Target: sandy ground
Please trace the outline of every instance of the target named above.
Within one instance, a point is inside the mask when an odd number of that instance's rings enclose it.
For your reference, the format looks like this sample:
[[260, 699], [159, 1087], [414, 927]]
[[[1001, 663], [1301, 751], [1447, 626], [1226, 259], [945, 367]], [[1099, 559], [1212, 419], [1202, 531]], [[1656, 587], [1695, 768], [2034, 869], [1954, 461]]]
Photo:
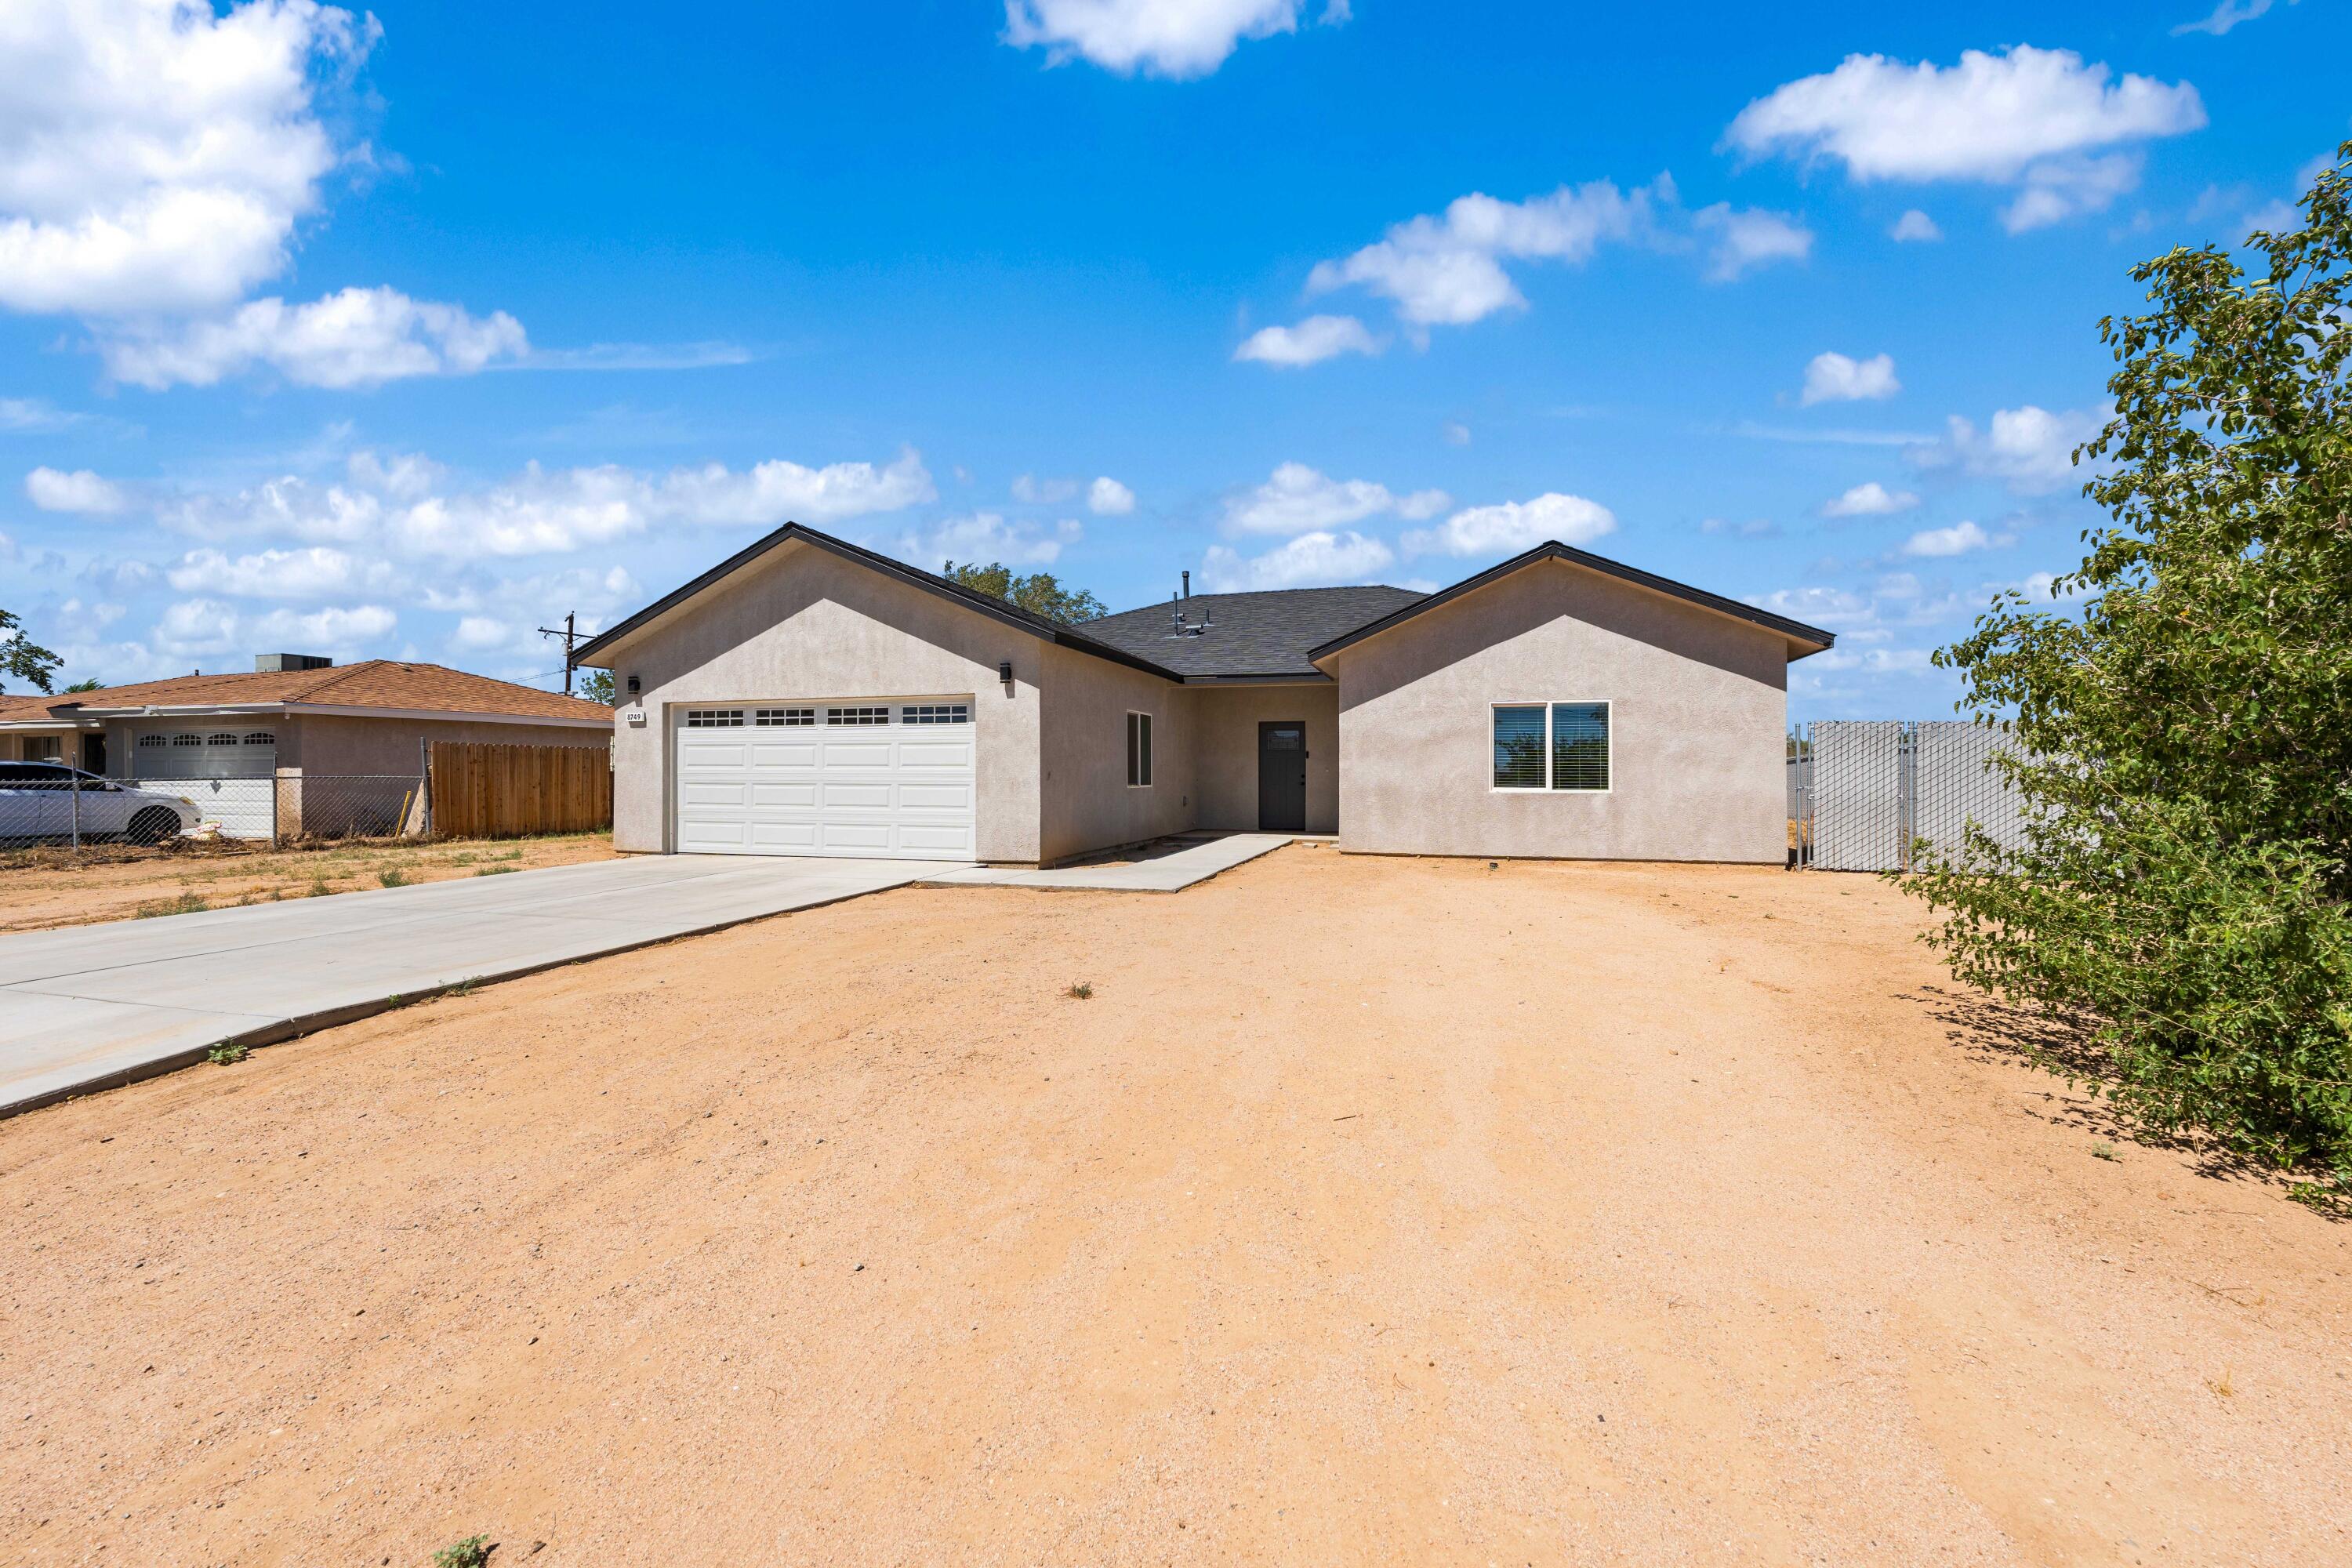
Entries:
[[2056, 1082], [2014, 1062], [1911, 939], [1916, 911], [1871, 879], [1767, 871], [1361, 859], [1297, 846], [1177, 896], [908, 889], [490, 988], [0, 1124], [0, 1560], [15, 1563], [404, 1563], [478, 1531], [501, 1543], [492, 1564], [730, 1563], [2326, 1563], [2352, 1562], [2352, 1230], [2177, 1152], [2120, 1142]]
[[387, 871], [415, 883], [613, 858], [609, 833], [595, 833], [505, 840], [446, 840], [417, 844], [369, 842], [272, 851], [235, 844], [187, 844], [163, 847], [101, 846], [82, 851], [48, 847], [0, 852], [0, 932], [142, 917], [379, 888]]

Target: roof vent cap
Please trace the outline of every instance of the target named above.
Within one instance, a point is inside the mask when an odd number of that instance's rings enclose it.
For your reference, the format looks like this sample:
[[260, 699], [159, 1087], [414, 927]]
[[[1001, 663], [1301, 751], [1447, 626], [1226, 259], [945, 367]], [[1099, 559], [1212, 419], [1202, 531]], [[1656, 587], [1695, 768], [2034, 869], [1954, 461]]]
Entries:
[[298, 672], [332, 668], [333, 660], [326, 656], [289, 653], [257, 654], [254, 662], [255, 672]]

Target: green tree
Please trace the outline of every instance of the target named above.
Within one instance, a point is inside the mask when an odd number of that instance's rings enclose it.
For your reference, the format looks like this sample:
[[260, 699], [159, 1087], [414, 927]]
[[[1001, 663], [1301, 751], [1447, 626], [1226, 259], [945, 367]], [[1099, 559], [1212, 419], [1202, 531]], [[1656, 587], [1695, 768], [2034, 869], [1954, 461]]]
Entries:
[[92, 677], [68, 685], [62, 689], [64, 694], [72, 694], [99, 690], [103, 689], [103, 682], [98, 678]]
[[577, 681], [575, 689], [577, 695], [587, 700], [611, 706], [615, 702], [615, 685], [612, 675], [608, 670], [595, 669], [583, 672]]
[[20, 620], [15, 614], [0, 608], [0, 675], [29, 682], [43, 693], [51, 693], [53, 674], [62, 662], [58, 655], [30, 640], [22, 630]]
[[1106, 615], [1106, 607], [1088, 591], [1065, 588], [1055, 577], [1043, 572], [1022, 577], [1001, 563], [959, 564], [950, 561], [944, 564], [942, 575], [961, 586], [993, 596], [1035, 615], [1069, 626]]
[[1968, 982], [2079, 1018], [2104, 1063], [2104, 1086], [2128, 1112], [2158, 1131], [2202, 1128], [2242, 1154], [2317, 1174], [2303, 1193], [2352, 1201], [2352, 417], [2345, 379], [2352, 347], [2352, 142], [2305, 197], [2300, 228], [2252, 236], [2252, 273], [2218, 248], [2179, 249], [2134, 269], [2154, 308], [2100, 324], [2116, 359], [2113, 418], [2077, 456], [2094, 474], [2084, 489], [2113, 518], [2084, 536], [2089, 553], [2057, 590], [2082, 602], [2079, 615], [2054, 613], [2006, 595], [1938, 662], [1963, 674], [1967, 707], [1987, 721], [2012, 715], [2021, 755], [2005, 765], [2029, 803], [2024, 847], [2006, 853], [1981, 834], [1907, 881], [1946, 917], [1931, 937]]

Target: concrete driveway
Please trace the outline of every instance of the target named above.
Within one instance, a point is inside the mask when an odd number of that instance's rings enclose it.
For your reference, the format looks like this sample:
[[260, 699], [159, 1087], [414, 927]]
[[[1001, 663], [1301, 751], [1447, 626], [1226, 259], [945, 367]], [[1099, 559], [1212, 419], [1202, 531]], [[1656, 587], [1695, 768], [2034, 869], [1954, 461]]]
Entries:
[[425, 994], [471, 979], [497, 979], [939, 877], [961, 863], [687, 856], [636, 858], [364, 892], [0, 937], [0, 1116], [189, 1064], [220, 1043], [266, 1044], [378, 1011], [396, 997]]

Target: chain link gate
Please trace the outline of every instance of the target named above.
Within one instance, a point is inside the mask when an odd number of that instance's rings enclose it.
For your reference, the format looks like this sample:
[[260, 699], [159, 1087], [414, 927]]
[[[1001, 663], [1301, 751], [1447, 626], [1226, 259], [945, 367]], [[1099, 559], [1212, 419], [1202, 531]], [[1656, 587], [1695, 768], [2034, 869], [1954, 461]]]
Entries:
[[2023, 845], [2023, 801], [1992, 761], [2009, 746], [2007, 727], [1960, 721], [1822, 721], [1798, 727], [1790, 741], [1790, 766], [1794, 864], [1826, 870], [1877, 871], [1911, 869], [1914, 846], [1921, 840], [1948, 854], [1959, 850], [1971, 820], [2005, 848]]

